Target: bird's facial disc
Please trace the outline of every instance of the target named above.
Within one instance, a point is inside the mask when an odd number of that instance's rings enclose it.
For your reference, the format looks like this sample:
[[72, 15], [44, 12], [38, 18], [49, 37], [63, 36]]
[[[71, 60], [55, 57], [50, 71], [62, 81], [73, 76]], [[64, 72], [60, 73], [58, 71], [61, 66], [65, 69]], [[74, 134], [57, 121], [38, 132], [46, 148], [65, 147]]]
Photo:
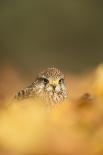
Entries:
[[43, 76], [42, 81], [44, 84], [44, 89], [49, 92], [53, 92], [56, 93], [54, 92], [58, 93], [65, 90], [64, 79], [63, 77], [54, 79], [55, 78], [50, 78], [48, 79], [44, 77]]

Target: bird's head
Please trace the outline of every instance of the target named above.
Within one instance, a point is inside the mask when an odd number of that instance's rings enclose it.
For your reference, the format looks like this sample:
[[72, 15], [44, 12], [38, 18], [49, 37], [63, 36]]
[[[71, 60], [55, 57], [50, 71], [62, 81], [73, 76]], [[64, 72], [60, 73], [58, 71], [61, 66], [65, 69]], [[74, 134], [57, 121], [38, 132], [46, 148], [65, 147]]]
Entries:
[[40, 89], [47, 93], [52, 95], [53, 97], [56, 96], [54, 97], [58, 96], [62, 96], [64, 99], [66, 96], [66, 88], [64, 80], [64, 75], [59, 69], [52, 67], [54, 68], [49, 68], [46, 70], [42, 72], [38, 75], [38, 81], [40, 85], [38, 85], [42, 88]]

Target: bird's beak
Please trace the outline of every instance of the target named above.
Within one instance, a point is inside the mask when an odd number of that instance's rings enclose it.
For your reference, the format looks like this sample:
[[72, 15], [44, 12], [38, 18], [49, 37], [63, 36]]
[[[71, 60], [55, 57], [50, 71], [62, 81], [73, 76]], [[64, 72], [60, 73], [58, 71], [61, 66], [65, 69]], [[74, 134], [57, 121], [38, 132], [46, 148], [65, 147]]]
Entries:
[[58, 85], [58, 81], [56, 80], [50, 80], [49, 83], [50, 85], [54, 85], [57, 86]]

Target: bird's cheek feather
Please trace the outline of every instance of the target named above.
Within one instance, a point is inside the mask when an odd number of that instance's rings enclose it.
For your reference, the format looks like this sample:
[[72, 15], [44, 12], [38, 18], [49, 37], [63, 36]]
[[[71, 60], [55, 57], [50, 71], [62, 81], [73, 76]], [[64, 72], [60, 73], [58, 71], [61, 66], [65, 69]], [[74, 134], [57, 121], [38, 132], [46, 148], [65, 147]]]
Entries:
[[46, 87], [47, 92], [48, 91], [52, 91], [52, 87], [48, 84]]
[[65, 85], [62, 84], [61, 87], [62, 90], [66, 90]]

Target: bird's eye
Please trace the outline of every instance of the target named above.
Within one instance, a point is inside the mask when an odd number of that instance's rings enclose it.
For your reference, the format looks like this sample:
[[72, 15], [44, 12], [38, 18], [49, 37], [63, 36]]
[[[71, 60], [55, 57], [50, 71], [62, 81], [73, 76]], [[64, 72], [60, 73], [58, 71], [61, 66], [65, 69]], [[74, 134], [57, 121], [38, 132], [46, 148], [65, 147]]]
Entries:
[[49, 80], [45, 78], [42, 78], [42, 80], [45, 84], [49, 83]]
[[64, 83], [64, 79], [63, 78], [59, 80], [60, 85], [62, 83]]

